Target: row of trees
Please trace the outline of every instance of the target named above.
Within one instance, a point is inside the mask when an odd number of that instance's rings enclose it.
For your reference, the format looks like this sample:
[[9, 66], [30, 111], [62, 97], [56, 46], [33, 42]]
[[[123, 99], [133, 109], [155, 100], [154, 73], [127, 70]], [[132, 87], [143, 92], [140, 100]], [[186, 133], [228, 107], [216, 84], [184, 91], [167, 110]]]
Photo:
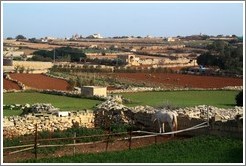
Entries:
[[209, 51], [202, 54], [197, 58], [197, 62], [199, 65], [208, 66], [214, 66], [218, 67], [223, 70], [231, 73], [240, 74], [242, 75], [243, 73], [243, 47], [242, 45], [234, 46], [231, 44], [227, 42], [221, 41], [216, 41], [211, 45], [210, 45], [207, 47]]
[[[26, 37], [22, 35], [18, 35], [14, 38], [17, 40], [26, 39]], [[15, 39], [11, 37], [8, 37], [5, 39], [10, 40]]]

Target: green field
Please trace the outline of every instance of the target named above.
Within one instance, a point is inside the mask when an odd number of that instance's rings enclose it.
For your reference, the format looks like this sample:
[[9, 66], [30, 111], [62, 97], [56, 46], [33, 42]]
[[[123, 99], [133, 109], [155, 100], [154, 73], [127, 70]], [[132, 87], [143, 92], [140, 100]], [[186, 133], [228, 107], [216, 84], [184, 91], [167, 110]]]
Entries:
[[[90, 109], [97, 104], [102, 102], [103, 101], [95, 100], [78, 98], [62, 96], [46, 94], [34, 92], [24, 92], [20, 93], [4, 93], [3, 96], [3, 104], [23, 104], [30, 103], [28, 104], [41, 103], [50, 103], [54, 106], [61, 109], [62, 110], [75, 110]], [[7, 116], [13, 114], [15, 115], [19, 113], [18, 112], [17, 110], [4, 110], [4, 115]]]
[[25, 162], [54, 163], [243, 163], [243, 141], [235, 139], [211, 136], [199, 136], [184, 140], [174, 140], [164, 143], [160, 144], [152, 145], [148, 147], [122, 151], [118, 152], [106, 152], [94, 154], [80, 154], [73, 156], [66, 156], [58, 158], [52, 158], [33, 160], [35, 159], [23, 161], [21, 162]]
[[[126, 98], [130, 99], [132, 101], [130, 104], [126, 104], [127, 106], [146, 105], [155, 106], [159, 106], [167, 104], [170, 104], [174, 106], [182, 107], [199, 105], [204, 104], [210, 105], [223, 108], [227, 108], [234, 107], [236, 103], [235, 98], [239, 91], [165, 91], [163, 92], [149, 92], [127, 93], [122, 93], [121, 95]], [[54, 106], [63, 110], [74, 110], [91, 109], [97, 104], [101, 103], [102, 101], [87, 99], [77, 98], [62, 96], [55, 95], [45, 94], [34, 92], [24, 92], [20, 93], [3, 93], [3, 104], [23, 104], [30, 103], [28, 104], [39, 103], [50, 103]], [[18, 115], [22, 112], [18, 110], [4, 110], [4, 116], [14, 115]]]
[[204, 104], [209, 105], [210, 105], [222, 108], [228, 108], [233, 107], [236, 105], [235, 96], [240, 92], [236, 91], [221, 91], [217, 90], [219, 91], [175, 91], [153, 92], [149, 92], [127, 93], [122, 93], [123, 97], [130, 99], [132, 103], [126, 105], [130, 106], [143, 105], [158, 106], [166, 104], [170, 104], [174, 106], [182, 107], [200, 105]]

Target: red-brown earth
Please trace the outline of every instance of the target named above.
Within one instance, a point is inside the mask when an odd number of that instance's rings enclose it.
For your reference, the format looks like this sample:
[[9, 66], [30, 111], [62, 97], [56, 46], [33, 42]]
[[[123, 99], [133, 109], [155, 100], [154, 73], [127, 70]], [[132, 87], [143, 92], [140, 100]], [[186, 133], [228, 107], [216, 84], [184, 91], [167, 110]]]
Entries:
[[49, 77], [43, 74], [31, 74], [17, 73], [19, 74], [14, 73], [9, 75], [11, 76], [10, 77], [15, 80], [17, 80], [21, 82], [26, 86], [30, 88], [37, 89], [42, 89], [59, 90], [68, 90], [68, 87], [69, 85], [67, 81], [60, 79]]
[[222, 88], [228, 86], [243, 86], [243, 79], [239, 78], [226, 77], [214, 76], [206, 76], [192, 75], [165, 73], [114, 73], [113, 76], [120, 79], [124, 79], [143, 83], [151, 83], [156, 85], [157, 86], [161, 85], [169, 87], [181, 87], [200, 88]]
[[21, 90], [21, 88], [16, 82], [8, 80], [4, 78], [3, 81], [3, 89], [8, 90]]

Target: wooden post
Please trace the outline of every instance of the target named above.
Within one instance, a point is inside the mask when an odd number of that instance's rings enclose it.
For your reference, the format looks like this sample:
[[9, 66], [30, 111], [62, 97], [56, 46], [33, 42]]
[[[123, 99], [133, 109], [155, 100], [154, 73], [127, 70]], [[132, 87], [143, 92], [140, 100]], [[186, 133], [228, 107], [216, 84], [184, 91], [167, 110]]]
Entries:
[[111, 132], [111, 127], [110, 125], [108, 135], [106, 143], [106, 151], [107, 153], [109, 141]]
[[207, 123], [209, 127], [209, 109], [207, 104]]
[[132, 125], [131, 123], [130, 132], [129, 145], [129, 151], [132, 147]]
[[132, 127], [130, 130], [129, 136], [130, 134], [129, 141], [129, 151], [131, 149], [132, 139]]
[[155, 135], [155, 145], [157, 142], [157, 135]]
[[[74, 138], [73, 143], [75, 144], [76, 142], [76, 132], [74, 132]], [[76, 151], [76, 147], [74, 144], [73, 151], [73, 155], [75, 155]]]
[[37, 146], [38, 140], [37, 142], [38, 136], [37, 127], [37, 123], [35, 126], [35, 138], [34, 143], [35, 141], [34, 145], [35, 153], [35, 159], [37, 159]]

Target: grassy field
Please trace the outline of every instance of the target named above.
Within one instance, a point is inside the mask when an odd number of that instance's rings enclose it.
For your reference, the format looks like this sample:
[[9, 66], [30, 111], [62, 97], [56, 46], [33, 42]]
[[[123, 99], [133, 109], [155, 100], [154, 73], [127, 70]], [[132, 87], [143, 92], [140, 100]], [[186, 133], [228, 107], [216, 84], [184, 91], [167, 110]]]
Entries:
[[[76, 98], [63, 96], [54, 95], [38, 93], [34, 92], [24, 92], [22, 93], [4, 93], [3, 98], [3, 104], [23, 104], [27, 103], [31, 104], [36, 103], [50, 103], [54, 106], [61, 109], [62, 110], [75, 110], [90, 109], [97, 104], [102, 102], [102, 101], [87, 99]], [[18, 110], [4, 110], [3, 114], [6, 116], [21, 113], [21, 110], [19, 113]]]
[[200, 105], [205, 104], [214, 106], [222, 108], [228, 108], [233, 107], [236, 105], [235, 96], [240, 92], [236, 91], [168, 91], [164, 92], [149, 92], [127, 93], [122, 93], [122, 96], [131, 100], [133, 102], [129, 104], [126, 105], [130, 106], [143, 105], [158, 106], [166, 104], [170, 104], [176, 106], [182, 107]]
[[[130, 106], [142, 105], [159, 106], [169, 104], [180, 107], [192, 106], [204, 104], [210, 105], [223, 108], [227, 108], [234, 107], [236, 103], [235, 101], [235, 97], [238, 93], [238, 91], [174, 91], [167, 91], [165, 92], [149, 92], [127, 93], [121, 93], [124, 97], [129, 99], [133, 102], [125, 105]], [[46, 94], [39, 93], [33, 92], [25, 92], [21, 93], [3, 93], [3, 104], [23, 104], [27, 103], [31, 104], [36, 103], [50, 103], [54, 106], [59, 108], [62, 110], [73, 110], [90, 109], [97, 104], [103, 102], [97, 100], [85, 99], [62, 96]], [[22, 112], [19, 110], [4, 110], [3, 112], [4, 116], [18, 115]]]
[[26, 162], [51, 163], [243, 163], [243, 141], [229, 138], [223, 138], [212, 136], [200, 136], [198, 137], [194, 137], [190, 139], [184, 140], [175, 140], [160, 144], [152, 145], [148, 147], [117, 152], [113, 152], [92, 154], [80, 154], [73, 156], [66, 156], [58, 158], [52, 158], [33, 160], [35, 159], [22, 161], [22, 162]]

